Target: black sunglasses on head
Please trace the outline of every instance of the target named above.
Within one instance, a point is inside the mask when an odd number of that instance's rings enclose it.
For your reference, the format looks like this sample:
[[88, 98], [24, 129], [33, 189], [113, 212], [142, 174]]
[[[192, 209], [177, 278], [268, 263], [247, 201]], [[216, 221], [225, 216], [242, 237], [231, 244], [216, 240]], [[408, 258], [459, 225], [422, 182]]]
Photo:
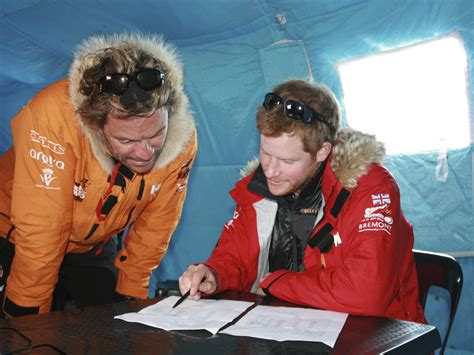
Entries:
[[300, 122], [307, 123], [313, 122], [315, 118], [316, 119], [321, 122], [327, 125], [330, 129], [330, 130], [334, 130], [334, 128], [327, 120], [324, 116], [305, 105], [293, 100], [284, 100], [278, 95], [274, 93], [267, 93], [264, 100], [263, 105], [266, 111], [271, 111], [275, 106], [279, 105], [283, 105], [284, 113], [287, 117]]
[[128, 74], [122, 73], [115, 73], [106, 75], [99, 80], [100, 90], [103, 93], [108, 93], [116, 95], [122, 95], [128, 88], [131, 82], [134, 82], [145, 91], [149, 91], [162, 86], [164, 83], [164, 73], [157, 69], [143, 69], [133, 73]]

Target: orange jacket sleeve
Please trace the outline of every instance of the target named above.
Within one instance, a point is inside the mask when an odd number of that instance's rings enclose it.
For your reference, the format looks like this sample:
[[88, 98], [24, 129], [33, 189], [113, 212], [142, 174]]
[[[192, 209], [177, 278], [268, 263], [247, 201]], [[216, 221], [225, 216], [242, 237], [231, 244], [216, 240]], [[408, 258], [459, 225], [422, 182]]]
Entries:
[[11, 221], [15, 227], [14, 240], [16, 250], [7, 284], [6, 299], [21, 307], [37, 307], [39, 312], [48, 311], [51, 303], [53, 290], [57, 280], [59, 268], [65, 253], [71, 226], [71, 215], [73, 178], [75, 162], [74, 152], [63, 142], [64, 128], [56, 123], [59, 119], [72, 119], [72, 110], [64, 95], [52, 95], [49, 91], [58, 89], [50, 88], [41, 92], [22, 109], [12, 121], [12, 128], [15, 156], [15, 167], [12, 191]]

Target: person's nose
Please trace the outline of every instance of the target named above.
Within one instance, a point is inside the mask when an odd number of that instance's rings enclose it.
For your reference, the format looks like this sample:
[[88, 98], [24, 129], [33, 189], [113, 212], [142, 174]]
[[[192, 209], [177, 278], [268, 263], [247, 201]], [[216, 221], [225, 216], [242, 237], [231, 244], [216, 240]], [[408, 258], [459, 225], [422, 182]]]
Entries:
[[265, 173], [266, 177], [269, 178], [273, 178], [278, 176], [279, 174], [279, 163], [278, 159], [271, 157], [273, 158], [270, 158], [266, 166]]
[[137, 147], [136, 154], [138, 159], [146, 161], [150, 160], [153, 156], [155, 152], [155, 148], [150, 144], [148, 140], [144, 140], [139, 143]]

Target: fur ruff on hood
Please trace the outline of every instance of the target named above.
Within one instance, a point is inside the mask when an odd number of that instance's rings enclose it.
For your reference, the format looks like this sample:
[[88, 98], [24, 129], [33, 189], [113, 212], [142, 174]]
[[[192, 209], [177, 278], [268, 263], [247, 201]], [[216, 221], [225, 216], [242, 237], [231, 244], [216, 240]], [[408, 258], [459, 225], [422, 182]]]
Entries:
[[[154, 167], [159, 168], [166, 166], [182, 152], [183, 148], [195, 133], [195, 126], [189, 104], [189, 100], [184, 91], [183, 80], [183, 66], [173, 46], [165, 42], [161, 36], [153, 35], [146, 36], [138, 33], [130, 34], [123, 33], [108, 36], [100, 35], [91, 37], [82, 42], [77, 48], [69, 73], [69, 79], [70, 83], [69, 92], [74, 109], [78, 108], [86, 98], [78, 91], [83, 72], [90, 67], [89, 55], [103, 49], [113, 47], [119, 48], [125, 45], [142, 49], [161, 61], [167, 69], [166, 78], [175, 90], [177, 99], [169, 111], [168, 133], [165, 145]], [[110, 173], [115, 164], [112, 158], [107, 152], [101, 132], [89, 127], [77, 113], [76, 118], [82, 131], [89, 140], [94, 154], [105, 170]]]
[[[333, 158], [331, 162], [331, 166], [337, 179], [342, 185], [348, 189], [353, 189], [357, 186], [359, 179], [367, 173], [369, 168], [372, 163], [382, 164], [385, 157], [385, 149], [383, 144], [375, 139], [375, 136], [367, 134], [348, 128], [344, 128], [339, 131], [336, 138], [337, 143], [333, 149]], [[260, 163], [257, 157], [248, 162], [244, 168], [239, 171], [242, 176], [247, 176], [257, 168]]]

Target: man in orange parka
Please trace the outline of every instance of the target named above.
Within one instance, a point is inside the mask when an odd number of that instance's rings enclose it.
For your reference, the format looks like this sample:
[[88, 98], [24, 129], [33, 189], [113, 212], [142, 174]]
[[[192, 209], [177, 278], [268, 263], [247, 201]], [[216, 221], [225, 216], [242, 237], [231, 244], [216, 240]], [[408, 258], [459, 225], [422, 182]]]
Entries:
[[[187, 179], [197, 151], [196, 131], [183, 85], [182, 65], [173, 47], [158, 36], [144, 36], [138, 33], [90, 37], [78, 47], [68, 78], [55, 83], [39, 92], [12, 120], [13, 146], [0, 157], [0, 168], [3, 174], [0, 184], [0, 295], [5, 317], [46, 312], [60, 307], [66, 293], [77, 306], [105, 303], [129, 297], [147, 298], [150, 274], [159, 264], [167, 249], [170, 238], [178, 223], [186, 193]], [[119, 244], [115, 235], [128, 232]]]

